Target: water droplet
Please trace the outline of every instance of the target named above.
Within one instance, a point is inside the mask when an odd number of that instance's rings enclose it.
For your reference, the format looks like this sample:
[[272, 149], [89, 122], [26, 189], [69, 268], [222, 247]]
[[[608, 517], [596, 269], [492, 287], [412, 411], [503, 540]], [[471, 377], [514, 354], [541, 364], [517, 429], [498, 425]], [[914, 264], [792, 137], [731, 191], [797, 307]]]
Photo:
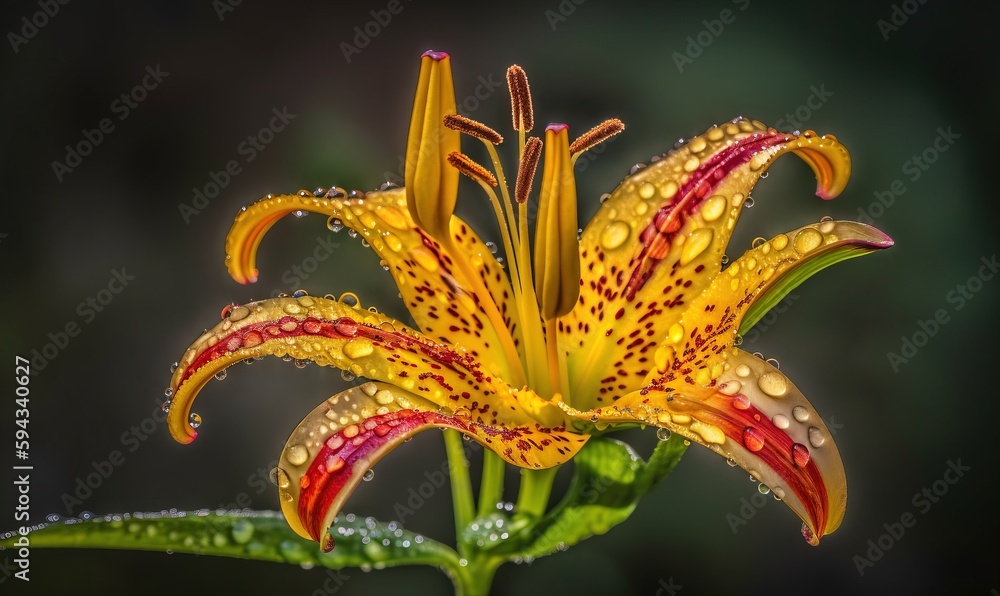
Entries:
[[384, 271], [389, 271], [390, 267], [387, 261], [383, 259], [380, 261], [380, 265]]
[[491, 254], [496, 254], [498, 250], [498, 246], [493, 242], [489, 241], [485, 243], [486, 248], [488, 249]]
[[336, 233], [341, 231], [344, 227], [343, 222], [338, 218], [334, 217], [330, 217], [327, 221], [327, 228]]
[[743, 204], [745, 208], [749, 209], [753, 207], [755, 203], [753, 198], [749, 196], [745, 199], [745, 200]]
[[339, 301], [347, 306], [352, 307], [359, 305], [359, 301], [356, 295], [350, 292], [346, 292], [340, 296]]
[[720, 261], [722, 265], [724, 265], [728, 264], [730, 259], [729, 259], [728, 255], [726, 255], [724, 254], [721, 258], [721, 260]]
[[171, 374], [175, 373], [179, 365], [179, 362], [175, 362], [170, 366], [169, 370], [170, 374]]
[[815, 448], [819, 448], [824, 444], [826, 439], [822, 431], [817, 427], [810, 427], [808, 430], [808, 438], [811, 445]]
[[769, 358], [765, 361], [776, 369], [780, 369], [780, 364], [778, 360], [774, 358]]
[[350, 382], [356, 380], [356, 375], [347, 369], [343, 369], [341, 372], [342, 379], [347, 382]]
[[358, 234], [356, 230], [352, 229], [349, 229], [347, 233], [349, 238], [353, 238], [352, 239], [356, 238]]
[[373, 469], [367, 469], [369, 470], [365, 471], [362, 477], [362, 480], [366, 482], [371, 481], [374, 477], [375, 474]]
[[731, 456], [730, 455], [727, 459], [727, 464], [731, 467], [736, 467], [737, 465], [737, 461]]
[[765, 484], [763, 483], [759, 483], [757, 489], [760, 494], [766, 495], [770, 493], [771, 489]]
[[795, 237], [793, 244], [796, 251], [801, 254], [805, 254], [815, 249], [821, 245], [823, 240], [822, 235], [816, 230], [811, 228], [807, 228], [800, 231]]
[[763, 392], [772, 397], [783, 397], [787, 392], [788, 388], [786, 379], [781, 373], [774, 371], [770, 371], [761, 375], [758, 380], [758, 386]]
[[378, 191], [384, 191], [396, 188], [398, 188], [398, 184], [391, 181], [385, 181], [379, 186]]
[[756, 237], [752, 242], [750, 247], [755, 249], [761, 246], [767, 242], [765, 238], [761, 237]]
[[656, 191], [656, 189], [654, 185], [648, 182], [644, 182], [639, 189], [639, 194], [640, 198], [647, 200], [653, 198]]
[[303, 464], [308, 460], [309, 454], [308, 450], [304, 445], [298, 444], [287, 447], [284, 455], [288, 462], [295, 466], [299, 466]]
[[227, 377], [227, 370], [229, 369], [222, 369], [214, 375], [214, 378], [219, 381], [225, 380]]
[[308, 296], [308, 292], [303, 289], [299, 289], [295, 291], [291, 294], [292, 299], [293, 298], [300, 298], [306, 296]]
[[363, 338], [357, 338], [349, 341], [343, 346], [342, 350], [345, 356], [352, 359], [357, 359], [371, 355], [374, 351], [374, 347], [371, 341]]
[[703, 253], [711, 243], [714, 237], [714, 231], [710, 228], [702, 228], [691, 232], [683, 246], [680, 258], [680, 265], [686, 265]]
[[775, 414], [772, 418], [773, 424], [779, 429], [784, 430], [790, 428], [790, 421], [788, 417], [782, 414]]
[[623, 221], [617, 220], [611, 222], [603, 231], [601, 235], [601, 244], [605, 250], [612, 250], [622, 246], [631, 234], [631, 230], [630, 225]]
[[744, 445], [749, 451], [756, 452], [762, 450], [765, 443], [764, 434], [759, 430], [753, 427], [746, 427], [743, 432], [743, 441]]
[[171, 406], [171, 400], [165, 400], [161, 405], [161, 411], [166, 414], [170, 412], [169, 411]]
[[799, 422], [804, 422], [808, 421], [810, 417], [810, 413], [805, 407], [801, 406], [795, 406], [792, 411], [793, 418]]
[[308, 211], [302, 210], [295, 210], [293, 213], [296, 218], [302, 218], [308, 215]]
[[279, 488], [287, 488], [290, 484], [290, 480], [287, 473], [281, 467], [273, 467], [269, 473], [269, 478], [272, 484], [273, 484]]
[[764, 179], [768, 177], [768, 173], [769, 172], [765, 171], [760, 175], [760, 179]]
[[190, 413], [188, 421], [191, 427], [196, 429], [201, 426], [202, 422], [203, 422], [202, 417], [198, 414], [193, 412]]
[[798, 443], [794, 443], [792, 447], [792, 454], [793, 460], [798, 467], [803, 468], [810, 462], [810, 453], [807, 447]]
[[668, 441], [671, 437], [672, 433], [669, 429], [660, 427], [662, 428], [657, 428], [656, 435], [659, 441]]
[[775, 500], [779, 501], [784, 500], [785, 492], [781, 487], [775, 487], [772, 489], [772, 493]]
[[632, 175], [641, 170], [645, 168], [646, 168], [646, 164], [641, 163], [637, 163], [631, 167], [629, 171], [629, 175]]
[[308, 365], [309, 361], [310, 360], [300, 359], [294, 359], [294, 365], [295, 367], [300, 369], [304, 368]]

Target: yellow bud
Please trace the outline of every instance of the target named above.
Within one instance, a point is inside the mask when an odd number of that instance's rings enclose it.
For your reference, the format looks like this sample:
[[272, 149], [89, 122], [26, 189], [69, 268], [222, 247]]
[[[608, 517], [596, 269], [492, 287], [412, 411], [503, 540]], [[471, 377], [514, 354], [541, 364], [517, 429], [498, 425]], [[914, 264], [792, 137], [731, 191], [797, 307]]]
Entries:
[[539, 211], [535, 235], [534, 274], [536, 291], [543, 319], [552, 319], [568, 313], [579, 298], [580, 268], [579, 249], [577, 237], [577, 201], [575, 179], [569, 148], [568, 127], [562, 124], [550, 124], [546, 129], [545, 152], [539, 202]]
[[448, 164], [448, 155], [460, 150], [460, 132], [444, 127], [444, 117], [457, 111], [449, 55], [443, 52], [428, 51], [421, 56], [421, 66], [408, 135], [405, 162], [405, 190], [408, 208], [416, 224], [432, 236], [439, 239], [447, 236], [457, 197], [459, 172]]

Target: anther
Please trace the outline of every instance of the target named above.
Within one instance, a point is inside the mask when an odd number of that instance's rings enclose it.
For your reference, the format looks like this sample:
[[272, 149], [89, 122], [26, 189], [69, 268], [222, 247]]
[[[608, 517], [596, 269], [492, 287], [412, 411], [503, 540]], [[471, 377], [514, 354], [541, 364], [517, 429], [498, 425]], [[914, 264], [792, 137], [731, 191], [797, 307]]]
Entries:
[[531, 137], [526, 141], [523, 154], [519, 164], [515, 189], [515, 197], [518, 203], [525, 203], [528, 199], [541, 155], [542, 143], [541, 139], [537, 137]]
[[443, 120], [445, 127], [475, 137], [493, 144], [498, 145], [503, 142], [503, 137], [496, 131], [484, 124], [457, 114], [448, 114]]
[[577, 138], [570, 146], [570, 153], [574, 155], [582, 153], [616, 135], [623, 131], [625, 127], [622, 121], [616, 118], [612, 118], [601, 123]]
[[533, 126], [533, 112], [530, 91], [526, 74], [522, 68], [513, 64], [507, 71], [507, 81], [511, 99], [513, 129], [526, 132], [531, 130]]
[[498, 183], [495, 177], [487, 169], [464, 154], [459, 152], [451, 152], [447, 157], [449, 164], [465, 175], [479, 182], [484, 183], [492, 187], [496, 187]]

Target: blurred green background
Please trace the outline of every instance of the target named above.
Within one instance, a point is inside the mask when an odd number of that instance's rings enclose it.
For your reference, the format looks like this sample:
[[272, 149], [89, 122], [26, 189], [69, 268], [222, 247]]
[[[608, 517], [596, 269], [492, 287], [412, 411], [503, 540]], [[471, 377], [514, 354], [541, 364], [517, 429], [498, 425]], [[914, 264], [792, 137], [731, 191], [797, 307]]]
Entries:
[[[31, 356], [71, 322], [80, 328], [31, 381], [31, 520], [67, 513], [65, 496], [113, 450], [124, 451], [126, 461], [69, 513], [106, 513], [244, 505], [276, 509], [276, 491], [264, 480], [290, 430], [316, 403], [347, 385], [335, 370], [266, 361], [232, 369], [227, 380], [208, 385], [196, 410], [206, 419], [198, 442], [183, 448], [154, 420], [173, 361], [225, 305], [304, 287], [312, 293], [355, 291], [365, 303], [405, 317], [388, 274], [359, 242], [331, 234], [318, 216], [280, 222], [262, 244], [257, 286], [237, 286], [223, 268], [224, 236], [238, 208], [264, 194], [328, 185], [367, 189], [398, 173], [420, 52], [432, 47], [452, 53], [459, 101], [471, 115], [504, 131], [510, 126], [504, 69], [517, 62], [530, 74], [538, 122], [563, 121], [579, 132], [607, 117], [620, 116], [629, 128], [579, 173], [583, 222], [633, 165], [714, 124], [742, 114], [779, 127], [835, 134], [852, 152], [855, 172], [845, 193], [829, 204], [815, 198], [810, 170], [793, 158], [781, 159], [757, 188], [729, 252], [826, 215], [873, 222], [897, 241], [893, 249], [828, 270], [795, 291], [786, 311], [764, 320], [745, 346], [776, 358], [835, 430], [851, 487], [846, 522], [817, 548], [807, 547], [788, 508], [758, 497], [753, 482], [697, 446], [624, 525], [559, 555], [499, 570], [494, 593], [668, 594], [668, 584], [684, 594], [996, 594], [1000, 588], [995, 445], [996, 383], [987, 377], [997, 332], [997, 280], [981, 265], [997, 253], [993, 156], [997, 98], [996, 5], [935, 2], [765, 3], [759, 0], [638, 3], [606, 0], [435, 4], [405, 1], [363, 48], [353, 38], [390, 3], [217, 2], [67, 3], [28, 39], [23, 20], [42, 10], [37, 2], [6, 2], [0, 22], [9, 42], [0, 51], [5, 138], [0, 148], [8, 208], [0, 219], [2, 350], [9, 368], [0, 444], [13, 440], [13, 355]], [[168, 554], [35, 550], [30, 586], [0, 571], [4, 593], [319, 593], [326, 576], [324, 570]], [[349, 502], [348, 510], [391, 519], [393, 505], [444, 461], [438, 433], [427, 433], [388, 457]], [[448, 593], [449, 582], [436, 570], [421, 568], [364, 573], [352, 569], [339, 593]], [[452, 539], [450, 497], [443, 491], [406, 525], [442, 541]], [[861, 576], [854, 559], [908, 511], [918, 522]], [[105, 117], [114, 125], [89, 156], [59, 179], [52, 166]], [[249, 161], [238, 146], [283, 108], [296, 117]], [[242, 170], [195, 215], [180, 211], [232, 159]], [[927, 508], [912, 500], [960, 459], [968, 472]], [[906, 363], [890, 360], [903, 346], [941, 308], [948, 319]], [[132, 108], [115, 102], [158, 66], [167, 75]], [[292, 280], [289, 272], [317, 250], [332, 257], [306, 279]], [[0, 491], [0, 530], [13, 528], [14, 488], [8, 481]], [[466, 191], [460, 211], [488, 227], [480, 195]], [[652, 431], [625, 436], [646, 454], [655, 440]], [[107, 292], [115, 271], [133, 277], [119, 294]], [[16, 459], [4, 449], [5, 479]]]

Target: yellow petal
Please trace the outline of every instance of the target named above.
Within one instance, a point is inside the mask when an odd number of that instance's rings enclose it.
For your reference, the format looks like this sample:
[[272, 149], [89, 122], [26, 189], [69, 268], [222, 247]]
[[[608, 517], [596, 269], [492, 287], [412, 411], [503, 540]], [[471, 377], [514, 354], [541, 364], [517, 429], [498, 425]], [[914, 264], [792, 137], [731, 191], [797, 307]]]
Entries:
[[570, 413], [581, 419], [599, 423], [637, 422], [666, 428], [708, 448], [743, 468], [789, 506], [804, 521], [803, 534], [811, 544], [818, 544], [821, 537], [834, 531], [842, 521], [846, 505], [846, 477], [841, 458], [828, 428], [814, 408], [791, 381], [770, 364], [739, 349], [731, 349], [727, 354], [724, 370], [712, 387], [702, 387], [679, 371], [674, 371], [663, 385], [648, 386], [624, 397], [612, 406], [590, 411]]
[[581, 399], [591, 399], [594, 406], [603, 404], [638, 387], [654, 365], [655, 350], [671, 328], [719, 272], [721, 260], [744, 203], [756, 181], [776, 157], [790, 150], [803, 156], [818, 174], [820, 195], [829, 198], [841, 191], [851, 170], [848, 152], [831, 137], [817, 137], [810, 131], [798, 137], [769, 129], [757, 121], [738, 120], [710, 130], [626, 178], [599, 210], [584, 232], [580, 244], [582, 285], [579, 299], [572, 312], [560, 320], [563, 343], [570, 352], [568, 363], [574, 403], [583, 407]]
[[193, 401], [200, 390], [212, 377], [237, 361], [269, 355], [308, 361], [349, 371], [355, 375], [391, 383], [444, 408], [469, 410], [472, 421], [487, 424], [531, 425], [540, 420], [552, 421], [551, 412], [532, 412], [531, 404], [547, 403], [526, 391], [515, 392], [504, 380], [494, 375], [462, 348], [437, 342], [389, 317], [337, 301], [308, 296], [264, 300], [233, 308], [225, 319], [197, 339], [184, 354], [171, 380], [172, 397], [167, 420], [171, 435], [179, 442], [190, 443], [197, 435], [188, 419]]
[[303, 537], [318, 541], [328, 550], [334, 546], [325, 533], [365, 473], [389, 452], [417, 433], [435, 427], [456, 429], [495, 452], [509, 462], [523, 467], [545, 468], [565, 462], [581, 448], [589, 436], [568, 432], [563, 428], [547, 428], [537, 424], [513, 425], [500, 420], [488, 422], [476, 418], [467, 410], [442, 408], [418, 396], [387, 384], [369, 382], [331, 397], [305, 417], [288, 439], [279, 462], [278, 484], [282, 510], [291, 527]]
[[694, 298], [680, 320], [674, 324], [661, 346], [676, 356], [669, 362], [658, 362], [645, 379], [646, 385], [659, 383], [668, 370], [690, 370], [694, 381], [705, 386], [720, 374], [720, 362], [726, 358], [726, 350], [733, 345], [745, 313], [761, 298], [775, 288], [783, 288], [786, 292], [806, 278], [829, 264], [891, 246], [893, 241], [876, 229], [856, 222], [823, 221], [777, 236], [750, 249], [713, 280], [708, 288]]
[[483, 360], [497, 374], [504, 378], [511, 378], [511, 370], [497, 332], [491, 324], [462, 269], [454, 266], [457, 259], [469, 259], [473, 269], [478, 270], [490, 294], [485, 300], [495, 300], [508, 328], [521, 350], [517, 310], [513, 305], [513, 294], [507, 277], [493, 255], [472, 229], [458, 217], [452, 217], [451, 234], [462, 254], [453, 254], [417, 227], [407, 209], [404, 190], [398, 188], [368, 193], [361, 198], [331, 198], [291, 195], [281, 195], [263, 199], [252, 205], [238, 215], [227, 238], [227, 265], [232, 276], [242, 283], [256, 280], [255, 255], [263, 234], [282, 216], [298, 210], [322, 213], [359, 233], [387, 265], [412, 316], [424, 334], [443, 342], [461, 345], [473, 356]]
[[444, 126], [444, 117], [457, 111], [449, 55], [443, 52], [427, 51], [421, 58], [421, 68], [408, 135], [404, 170], [407, 204], [415, 222], [432, 236], [440, 240], [448, 234], [450, 219], [453, 214], [457, 197], [459, 173], [448, 164], [448, 154], [460, 151], [460, 133]]

